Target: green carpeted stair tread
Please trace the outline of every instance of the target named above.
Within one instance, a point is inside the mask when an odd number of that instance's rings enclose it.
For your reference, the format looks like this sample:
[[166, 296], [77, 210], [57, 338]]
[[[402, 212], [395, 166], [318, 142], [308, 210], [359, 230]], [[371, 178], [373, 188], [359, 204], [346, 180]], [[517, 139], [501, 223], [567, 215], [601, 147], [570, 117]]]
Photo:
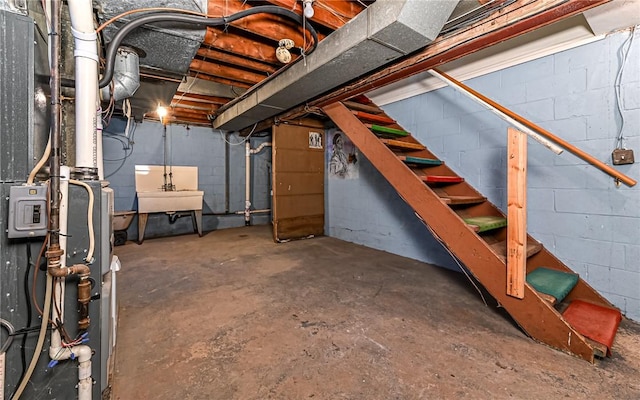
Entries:
[[506, 218], [499, 216], [479, 216], [477, 217], [473, 217], [463, 218], [466, 224], [472, 227], [475, 231], [479, 233], [501, 228], [508, 226]]
[[389, 137], [387, 136], [396, 137], [405, 137], [410, 135], [405, 131], [398, 129], [382, 126], [374, 124], [368, 125], [367, 125], [371, 131], [378, 135], [384, 136]]
[[526, 281], [537, 291], [554, 297], [557, 302], [561, 302], [569, 293], [578, 282], [579, 278], [578, 274], [542, 267], [540, 267], [527, 274]]

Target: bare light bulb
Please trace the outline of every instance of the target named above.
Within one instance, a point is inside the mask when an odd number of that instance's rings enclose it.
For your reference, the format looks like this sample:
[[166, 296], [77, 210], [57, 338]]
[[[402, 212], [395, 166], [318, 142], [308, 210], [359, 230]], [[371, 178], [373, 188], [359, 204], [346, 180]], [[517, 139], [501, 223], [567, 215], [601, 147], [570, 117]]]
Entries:
[[164, 124], [164, 118], [166, 117], [167, 113], [167, 109], [164, 107], [160, 105], [159, 104], [156, 110], [156, 113], [160, 119], [160, 122]]
[[314, 15], [313, 0], [305, 0], [303, 1], [304, 5], [304, 16], [307, 18], [312, 18]]

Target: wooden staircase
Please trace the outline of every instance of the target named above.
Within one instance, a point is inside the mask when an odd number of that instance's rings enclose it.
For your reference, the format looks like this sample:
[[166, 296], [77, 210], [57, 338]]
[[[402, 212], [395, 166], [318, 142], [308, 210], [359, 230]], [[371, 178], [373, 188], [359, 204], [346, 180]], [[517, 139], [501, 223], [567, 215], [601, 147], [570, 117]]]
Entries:
[[507, 221], [503, 213], [453, 171], [380, 109], [363, 96], [354, 100], [334, 103], [322, 109], [382, 174], [436, 236], [466, 267], [522, 328], [525, 332], [538, 341], [593, 362], [595, 356], [603, 357], [609, 354], [621, 317], [620, 312], [532, 237], [527, 236], [527, 279], [523, 300], [506, 295], [506, 229]]

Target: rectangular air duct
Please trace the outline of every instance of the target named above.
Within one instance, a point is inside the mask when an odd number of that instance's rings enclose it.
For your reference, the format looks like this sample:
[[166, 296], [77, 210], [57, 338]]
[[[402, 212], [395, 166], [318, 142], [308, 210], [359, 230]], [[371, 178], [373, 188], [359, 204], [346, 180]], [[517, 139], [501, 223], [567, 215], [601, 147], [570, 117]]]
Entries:
[[358, 77], [428, 45], [436, 38], [459, 1], [425, 0], [378, 0], [346, 24], [322, 41], [313, 53], [284, 72], [226, 110], [214, 120], [214, 127], [229, 130], [238, 130], [287, 110], [309, 99], [346, 83]]

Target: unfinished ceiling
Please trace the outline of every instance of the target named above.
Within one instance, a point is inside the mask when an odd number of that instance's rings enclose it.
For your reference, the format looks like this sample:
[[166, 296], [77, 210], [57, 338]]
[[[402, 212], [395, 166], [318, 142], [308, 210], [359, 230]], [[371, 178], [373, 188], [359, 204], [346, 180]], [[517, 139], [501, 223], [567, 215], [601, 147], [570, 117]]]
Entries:
[[[295, 64], [301, 56], [301, 49], [309, 45], [312, 37], [302, 29], [301, 24], [281, 16], [269, 14], [255, 14], [220, 27], [197, 28], [165, 23], [150, 24], [137, 29], [122, 43], [137, 51], [140, 57], [141, 85], [131, 100], [134, 117], [157, 119], [154, 110], [158, 104], [169, 106], [168, 122], [209, 125], [229, 104], [247, 92], [254, 90]], [[127, 11], [156, 7], [184, 9], [214, 17], [228, 16], [257, 6], [276, 5], [303, 16], [303, 0], [195, 0], [189, 1], [167, 0], [118, 1], [94, 0], [100, 24]], [[320, 42], [372, 5], [376, 0], [312, 0], [313, 16], [307, 20], [316, 30]], [[449, 32], [466, 23], [515, 0], [462, 0], [458, 5], [442, 31]], [[292, 61], [287, 64], [280, 62], [275, 54], [281, 39], [292, 39], [296, 44], [291, 50]], [[105, 44], [109, 43], [119, 27], [141, 14], [123, 15], [102, 31]], [[410, 0], [406, 3], [427, 3], [436, 8], [442, 2]], [[335, 86], [317, 84], [319, 92], [332, 90]], [[300, 104], [292, 100], [291, 104], [279, 104], [279, 110]], [[385, 64], [381, 61], [376, 67]]]
[[[505, 30], [524, 15], [534, 21], [539, 13], [545, 13], [555, 7], [566, 8], [556, 19], [561, 19], [582, 8], [590, 8], [589, 2], [571, 1], [538, 2], [526, 0], [466, 0], [449, 2], [417, 0], [251, 0], [125, 0], [119, 2], [93, 0], [101, 24], [125, 11], [154, 7], [173, 7], [221, 18], [263, 5], [280, 6], [302, 17], [304, 4], [311, 1], [314, 15], [307, 20], [316, 30], [321, 54], [309, 54], [311, 35], [302, 26], [303, 18], [297, 21], [278, 15], [262, 13], [248, 16], [220, 26], [203, 28], [168, 22], [150, 24], [136, 29], [123, 43], [137, 51], [140, 57], [141, 86], [130, 101], [135, 118], [159, 119], [154, 110], [159, 105], [170, 106], [166, 122], [199, 125], [209, 125], [230, 130], [238, 130], [305, 104], [345, 85], [351, 85], [359, 79], [401, 60], [411, 60], [411, 56], [450, 42], [469, 47], [468, 43], [484, 36], [494, 24]], [[420, 42], [410, 48], [388, 44], [381, 54], [394, 50], [398, 53], [373, 62], [371, 53], [360, 63], [348, 57], [355, 47], [339, 48], [347, 41], [361, 35], [369, 43], [373, 37], [368, 30], [375, 21], [374, 9], [383, 11], [395, 7], [396, 3], [408, 3], [414, 20], [429, 20], [441, 5], [447, 3], [456, 6], [441, 12], [450, 14], [438, 28], [438, 37], [433, 46], [428, 45], [434, 39], [425, 34], [420, 38], [420, 25], [403, 33], [409, 42], [415, 39], [409, 32], [417, 32]], [[118, 27], [141, 14], [122, 15], [102, 31], [104, 43], [108, 44]], [[291, 39], [296, 44], [291, 50], [291, 62], [286, 64], [278, 60], [276, 51], [282, 39]], [[291, 95], [282, 86], [313, 88], [312, 93], [299, 88]], [[369, 9], [373, 10], [360, 18], [366, 22], [358, 24], [355, 17]], [[311, 75], [314, 70], [324, 71], [321, 77]], [[308, 57], [301, 57], [302, 48], [307, 48]], [[330, 67], [316, 64], [317, 58]], [[525, 32], [538, 28], [525, 26]], [[345, 75], [339, 80], [334, 75]], [[477, 48], [492, 45], [484, 43]], [[493, 44], [504, 40], [499, 37]]]

